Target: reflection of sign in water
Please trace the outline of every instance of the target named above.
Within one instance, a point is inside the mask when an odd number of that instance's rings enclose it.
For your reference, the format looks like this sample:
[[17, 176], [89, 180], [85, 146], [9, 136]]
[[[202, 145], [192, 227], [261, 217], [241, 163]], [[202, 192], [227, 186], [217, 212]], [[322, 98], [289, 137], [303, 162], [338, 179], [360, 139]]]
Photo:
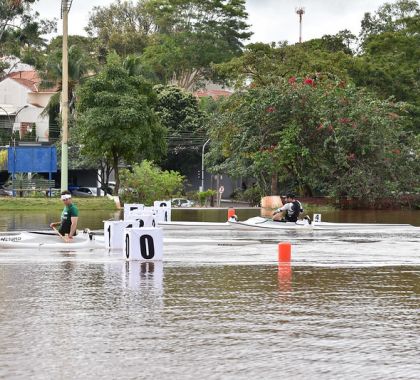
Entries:
[[224, 187], [222, 186], [220, 186], [219, 191], [219, 192], [221, 195], [224, 191]]
[[163, 292], [163, 262], [159, 261], [152, 262], [126, 261], [123, 265], [123, 287], [138, 290], [150, 292], [151, 291], [160, 296]]

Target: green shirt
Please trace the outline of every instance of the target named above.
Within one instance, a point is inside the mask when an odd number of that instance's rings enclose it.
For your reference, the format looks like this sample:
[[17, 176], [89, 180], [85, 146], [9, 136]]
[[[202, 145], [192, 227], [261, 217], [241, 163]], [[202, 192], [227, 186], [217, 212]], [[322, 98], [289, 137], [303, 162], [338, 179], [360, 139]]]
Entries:
[[61, 235], [68, 234], [70, 233], [71, 225], [71, 218], [73, 217], [77, 217], [79, 216], [79, 212], [77, 206], [72, 203], [71, 205], [65, 206], [62, 212], [61, 217], [61, 223], [59, 228], [59, 232]]

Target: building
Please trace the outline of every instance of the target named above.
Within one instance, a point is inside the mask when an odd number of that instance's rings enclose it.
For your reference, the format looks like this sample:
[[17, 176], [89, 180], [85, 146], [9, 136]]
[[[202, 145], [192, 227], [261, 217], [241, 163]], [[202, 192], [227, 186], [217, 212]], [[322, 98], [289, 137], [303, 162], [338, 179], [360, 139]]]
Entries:
[[[19, 133], [19, 139], [23, 139], [29, 133], [34, 137], [33, 141], [49, 143], [49, 136], [50, 132], [49, 127], [49, 116], [42, 114], [50, 99], [57, 91], [57, 88], [49, 89], [40, 89], [41, 79], [35, 70], [28, 70], [26, 71], [17, 71], [9, 73], [0, 83], [0, 127], [5, 132], [10, 132], [10, 137], [14, 131]], [[4, 140], [1, 145], [6, 145]]]

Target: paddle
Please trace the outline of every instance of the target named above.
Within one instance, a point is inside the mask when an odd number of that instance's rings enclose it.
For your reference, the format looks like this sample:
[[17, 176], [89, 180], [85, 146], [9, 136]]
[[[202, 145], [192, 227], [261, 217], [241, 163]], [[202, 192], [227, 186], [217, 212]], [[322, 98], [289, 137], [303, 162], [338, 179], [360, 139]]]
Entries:
[[62, 239], [67, 243], [69, 242], [68, 239], [65, 238], [65, 236], [62, 236], [57, 229], [53, 226], [51, 227], [56, 233], [57, 234], [60, 236], [61, 240]]

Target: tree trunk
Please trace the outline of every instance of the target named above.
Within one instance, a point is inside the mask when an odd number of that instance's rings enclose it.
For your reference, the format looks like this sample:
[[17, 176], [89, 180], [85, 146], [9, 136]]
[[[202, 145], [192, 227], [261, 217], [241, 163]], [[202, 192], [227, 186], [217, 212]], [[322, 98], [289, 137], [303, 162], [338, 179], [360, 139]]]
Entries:
[[119, 191], [120, 184], [119, 173], [118, 162], [119, 164], [118, 156], [115, 154], [113, 154], [113, 165], [115, 177], [115, 187], [113, 196], [114, 195], [118, 195]]
[[271, 195], [278, 195], [278, 173], [273, 173], [271, 177]]

